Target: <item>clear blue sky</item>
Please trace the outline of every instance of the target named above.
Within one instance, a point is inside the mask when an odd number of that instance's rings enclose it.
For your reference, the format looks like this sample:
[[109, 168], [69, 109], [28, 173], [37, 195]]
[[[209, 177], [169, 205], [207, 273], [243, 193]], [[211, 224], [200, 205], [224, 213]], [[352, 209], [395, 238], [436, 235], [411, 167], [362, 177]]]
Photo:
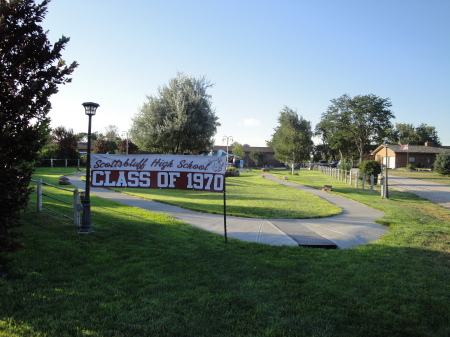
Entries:
[[91, 101], [101, 104], [93, 121], [92, 131], [102, 131], [109, 125], [116, 125], [122, 133], [130, 128], [132, 119], [149, 95], [156, 95], [158, 87], [166, 84], [179, 71], [198, 77], [204, 75], [216, 85], [209, 91], [221, 126], [216, 135], [216, 145], [222, 145], [222, 136], [232, 136], [235, 141], [253, 146], [265, 146], [277, 124], [278, 113], [286, 106], [295, 110], [315, 127], [332, 100], [346, 93], [352, 96], [370, 94], [391, 99], [395, 123], [427, 124], [436, 127], [443, 145], [450, 145], [450, 0], [382, 0], [372, 1], [350, 0], [221, 0], [132, 0], [128, 1], [106, 0], [53, 0], [48, 7], [49, 11], [43, 24], [53, 44], [63, 34], [71, 39], [62, 57], [68, 62], [77, 61], [80, 65], [73, 75], [73, 82], [61, 88], [59, 93], [52, 98], [52, 127], [63, 125], [77, 132], [87, 132], [88, 119], [80, 103]]

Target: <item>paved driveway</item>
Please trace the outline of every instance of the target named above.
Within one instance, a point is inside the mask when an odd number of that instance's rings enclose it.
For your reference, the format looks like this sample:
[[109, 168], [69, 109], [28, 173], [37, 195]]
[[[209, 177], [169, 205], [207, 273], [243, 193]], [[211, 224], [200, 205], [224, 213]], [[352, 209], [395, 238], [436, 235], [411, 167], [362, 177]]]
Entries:
[[389, 187], [400, 191], [404, 191], [408, 192], [413, 193], [432, 202], [440, 205], [446, 208], [450, 209], [450, 186], [421, 180], [394, 176], [388, 176], [388, 181]]

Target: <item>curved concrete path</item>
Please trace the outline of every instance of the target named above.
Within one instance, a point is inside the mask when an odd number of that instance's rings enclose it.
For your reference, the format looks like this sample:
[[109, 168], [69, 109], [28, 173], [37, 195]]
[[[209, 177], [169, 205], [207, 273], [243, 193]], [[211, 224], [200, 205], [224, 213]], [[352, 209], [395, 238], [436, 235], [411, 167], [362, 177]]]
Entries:
[[[380, 238], [387, 230], [384, 226], [374, 223], [377, 218], [383, 217], [384, 213], [346, 198], [283, 181], [271, 175], [265, 175], [266, 179], [314, 194], [342, 208], [342, 214], [328, 218], [291, 220], [283, 219], [264, 219], [244, 218], [227, 216], [227, 236], [245, 241], [262, 243], [272, 245], [280, 245], [320, 247], [345, 249], [365, 244]], [[197, 227], [224, 236], [224, 215], [215, 215], [195, 212], [178, 207], [142, 199], [121, 193], [102, 188], [91, 187], [91, 194], [150, 211], [169, 214], [175, 218]], [[80, 189], [85, 189], [85, 183], [80, 180], [81, 174], [69, 176], [71, 184]], [[95, 203], [91, 206], [95, 208]]]
[[417, 179], [407, 178], [389, 175], [388, 180], [389, 187], [396, 189], [396, 190], [408, 192], [415, 194], [432, 202], [440, 205], [446, 208], [450, 209], [450, 186]]
[[269, 220], [275, 223], [278, 227], [289, 235], [301, 233], [301, 228], [304, 227], [314, 232], [335, 243], [338, 248], [343, 249], [365, 244], [378, 239], [387, 232], [387, 228], [381, 225], [374, 223], [374, 221], [384, 216], [384, 212], [369, 207], [353, 200], [319, 190], [282, 180], [272, 175], [262, 175], [267, 179], [303, 191], [313, 194], [341, 208], [343, 213], [327, 218], [288, 220]]

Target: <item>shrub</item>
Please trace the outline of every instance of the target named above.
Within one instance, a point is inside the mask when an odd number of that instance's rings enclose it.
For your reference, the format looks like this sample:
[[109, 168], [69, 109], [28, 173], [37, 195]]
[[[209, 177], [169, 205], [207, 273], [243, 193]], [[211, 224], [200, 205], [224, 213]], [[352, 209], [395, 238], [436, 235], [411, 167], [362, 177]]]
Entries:
[[407, 170], [415, 170], [415, 166], [412, 164], [408, 164], [406, 167]]
[[443, 153], [438, 155], [437, 154], [436, 160], [434, 163], [434, 167], [435, 171], [442, 175], [450, 175], [450, 153]]
[[240, 176], [240, 173], [238, 169], [233, 167], [231, 167], [226, 170], [225, 175], [227, 177], [236, 177]]
[[374, 174], [374, 176], [376, 180], [379, 173], [380, 175], [381, 171], [381, 167], [380, 163], [374, 160], [369, 160], [362, 163], [359, 169], [361, 176], [364, 172], [369, 180], [370, 175]]
[[348, 161], [344, 158], [343, 158], [340, 160], [339, 167], [341, 170], [350, 171], [352, 168], [352, 163]]
[[82, 166], [86, 166], [87, 158], [87, 154], [84, 154], [80, 156], [80, 165]]

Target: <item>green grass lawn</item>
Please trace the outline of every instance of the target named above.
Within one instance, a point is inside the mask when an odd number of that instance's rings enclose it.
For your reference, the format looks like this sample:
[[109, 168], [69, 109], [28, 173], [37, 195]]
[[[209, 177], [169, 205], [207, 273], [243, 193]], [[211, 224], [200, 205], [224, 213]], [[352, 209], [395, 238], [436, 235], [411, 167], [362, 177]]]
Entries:
[[438, 173], [434, 171], [420, 170], [411, 171], [405, 170], [389, 170], [388, 174], [391, 175], [404, 177], [409, 178], [419, 179], [423, 180], [437, 183], [441, 184], [450, 185], [450, 177], [448, 176], [441, 175]]
[[[331, 216], [341, 213], [341, 209], [320, 198], [304, 192], [291, 189], [285, 186], [264, 179], [261, 175], [254, 173], [244, 173], [239, 177], [232, 177], [226, 178], [226, 193], [227, 215], [233, 216], [273, 219], [284, 218], [292, 219], [301, 218], [314, 218]], [[153, 189], [141, 189], [124, 188], [114, 190], [142, 198], [176, 205], [185, 208], [206, 213], [223, 214], [223, 194], [183, 190]]]
[[[410, 194], [393, 191], [391, 201], [357, 190], [315, 171], [303, 171], [297, 176], [288, 176], [289, 180], [315, 187], [332, 184], [334, 193], [341, 194], [387, 212], [381, 222], [389, 227], [389, 232], [378, 241], [348, 250], [326, 250], [297, 247], [269, 246], [230, 239], [228, 244], [223, 243], [222, 237], [190, 226], [165, 215], [152, 213], [92, 196], [92, 218], [95, 234], [79, 235], [71, 224], [46, 212], [38, 213], [31, 206], [24, 214], [23, 240], [27, 246], [10, 256], [11, 280], [0, 280], [0, 336], [314, 336], [450, 336], [450, 211]], [[45, 178], [57, 182], [58, 176], [68, 172], [54, 170]], [[287, 175], [286, 171], [274, 174]]]

